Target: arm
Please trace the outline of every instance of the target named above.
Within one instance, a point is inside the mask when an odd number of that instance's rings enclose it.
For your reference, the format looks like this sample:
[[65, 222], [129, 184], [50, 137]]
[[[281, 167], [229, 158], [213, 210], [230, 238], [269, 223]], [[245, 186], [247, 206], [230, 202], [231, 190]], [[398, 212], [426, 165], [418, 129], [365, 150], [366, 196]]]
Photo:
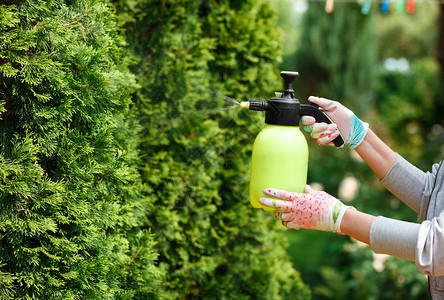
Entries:
[[316, 139], [320, 145], [332, 145], [331, 141], [341, 132], [346, 141], [346, 145], [355, 150], [381, 180], [384, 177], [394, 164], [396, 159], [396, 153], [392, 150], [380, 139], [376, 135], [369, 127], [367, 123], [363, 122], [350, 110], [338, 102], [322, 98], [310, 96], [308, 100], [319, 106], [322, 110], [337, 126], [328, 125], [324, 123], [315, 123], [316, 121], [313, 117], [303, 116], [302, 121], [305, 130], [311, 132], [311, 136]]
[[353, 209], [347, 209], [342, 220], [340, 228], [343, 233], [360, 241], [369, 245], [370, 245], [370, 230], [373, 220], [374, 222], [375, 216], [370, 215]]
[[430, 195], [432, 191], [438, 166], [434, 165], [432, 173], [426, 173], [411, 164], [392, 150], [369, 129], [365, 138], [361, 144], [355, 148], [357, 152], [373, 171], [380, 180], [383, 185], [395, 196], [406, 204], [419, 215], [420, 220], [425, 219]]
[[379, 179], [383, 179], [393, 166], [396, 160], [397, 154], [389, 147], [370, 129], [369, 129], [364, 139], [360, 145], [355, 148], [356, 151], [372, 170]]
[[[354, 210], [348, 209], [344, 215], [341, 225], [342, 232], [363, 242], [370, 245], [376, 253], [382, 253], [416, 262], [418, 270], [427, 275], [442, 275], [444, 271], [444, 253], [440, 250], [444, 245], [444, 230], [440, 230], [439, 222], [435, 219], [419, 224], [380, 217], [376, 217]], [[399, 156], [392, 150], [369, 129], [367, 134], [361, 144], [355, 148], [357, 152], [382, 182], [391, 192], [405, 203], [424, 218], [436, 171], [431, 174], [426, 174], [409, 163]]]
[[343, 204], [342, 202], [325, 192], [314, 191], [308, 185], [304, 193], [297, 193], [269, 188], [264, 190], [264, 194], [274, 198], [260, 198], [261, 204], [270, 207], [275, 208], [275, 217], [281, 220], [283, 225], [290, 229], [298, 229], [302, 228], [337, 232], [346, 234], [370, 245], [376, 253], [383, 253], [409, 260], [415, 261], [415, 248], [418, 240], [419, 224], [395, 220], [382, 217], [375, 217], [358, 211], [352, 207]]
[[371, 246], [375, 253], [381, 253], [404, 259], [411, 261], [415, 261], [415, 249], [417, 244], [420, 224], [407, 222], [381, 217], [377, 217], [352, 209], [348, 209], [345, 213], [341, 225], [342, 232], [354, 238]]
[[[440, 276], [444, 275], [444, 234], [444, 210], [439, 216], [429, 220], [425, 221], [420, 224], [381, 217], [376, 217], [358, 211], [353, 209], [347, 209], [342, 219], [340, 226], [342, 232], [360, 241], [370, 245], [375, 253], [381, 253], [416, 262], [416, 266], [420, 272], [426, 275]], [[403, 160], [398, 157], [394, 170], [390, 170], [387, 176], [389, 181], [401, 170], [402, 178], [407, 178], [407, 181], [420, 180], [421, 176], [425, 177], [426, 186], [425, 191], [431, 190], [431, 185], [435, 175], [437, 166], [434, 167], [433, 174], [429, 174], [428, 176]], [[418, 197], [411, 194], [418, 194], [413, 185], [413, 189], [407, 188], [405, 189], [399, 188], [406, 194], [405, 199], [414, 199]], [[427, 207], [423, 207], [420, 211], [425, 211]], [[383, 164], [384, 159], [380, 160]], [[406, 172], [409, 169], [413, 170]]]
[[[355, 150], [374, 172], [384, 186], [398, 198], [404, 202], [416, 212], [420, 214], [420, 219], [423, 219], [428, 203], [428, 199], [434, 179], [434, 174], [427, 174], [412, 165], [392, 150], [369, 128], [368, 124], [363, 122], [351, 111], [338, 102], [323, 98], [311, 97], [308, 99], [319, 106], [330, 118], [337, 126], [337, 128], [346, 139], [346, 145]], [[310, 131], [312, 137], [316, 139], [319, 144], [324, 145], [330, 145], [332, 140], [338, 135], [336, 127], [328, 126], [324, 123], [315, 123], [314, 117], [304, 116], [302, 122], [304, 129]]]

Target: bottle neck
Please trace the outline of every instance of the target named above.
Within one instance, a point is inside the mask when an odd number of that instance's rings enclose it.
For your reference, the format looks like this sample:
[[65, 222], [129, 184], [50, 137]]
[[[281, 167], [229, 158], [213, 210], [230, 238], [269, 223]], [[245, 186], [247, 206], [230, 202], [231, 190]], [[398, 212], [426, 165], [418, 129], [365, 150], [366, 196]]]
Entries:
[[265, 124], [265, 127], [268, 128], [284, 128], [288, 130], [296, 130], [300, 131], [300, 127], [299, 126], [287, 125], [283, 125], [269, 124]]

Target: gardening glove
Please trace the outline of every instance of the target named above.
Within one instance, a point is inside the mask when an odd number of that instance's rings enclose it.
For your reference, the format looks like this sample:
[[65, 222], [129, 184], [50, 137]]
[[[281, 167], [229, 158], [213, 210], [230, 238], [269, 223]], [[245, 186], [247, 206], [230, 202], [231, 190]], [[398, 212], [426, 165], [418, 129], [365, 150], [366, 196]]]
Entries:
[[[303, 116], [301, 120], [304, 130], [310, 132], [311, 136], [317, 140], [318, 144], [323, 145], [333, 145], [332, 141], [338, 136], [340, 132], [345, 139], [345, 144], [352, 148], [352, 149], [360, 145], [364, 139], [368, 131], [369, 126], [368, 123], [363, 122], [351, 111], [338, 102], [322, 98], [311, 96], [308, 100], [318, 105], [320, 108], [335, 124], [317, 123], [313, 117], [309, 116]], [[336, 127], [339, 131], [337, 133]]]
[[342, 202], [325, 192], [313, 190], [308, 184], [305, 189], [305, 193], [298, 193], [270, 188], [268, 188], [263, 191], [265, 195], [280, 199], [280, 200], [269, 198], [262, 198], [259, 200], [261, 204], [269, 207], [276, 208], [275, 213], [275, 217], [282, 220], [282, 224], [288, 228], [293, 229], [298, 229], [302, 228], [309, 229], [314, 229], [322, 231], [331, 231], [340, 233], [340, 225], [346, 210], [351, 207], [344, 204]]

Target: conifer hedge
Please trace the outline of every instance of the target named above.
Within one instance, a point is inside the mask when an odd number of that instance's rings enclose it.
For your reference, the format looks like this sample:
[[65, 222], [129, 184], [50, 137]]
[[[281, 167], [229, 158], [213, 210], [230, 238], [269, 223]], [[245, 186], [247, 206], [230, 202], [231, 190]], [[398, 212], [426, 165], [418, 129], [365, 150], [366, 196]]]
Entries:
[[285, 241], [270, 213], [253, 209], [248, 202], [248, 177], [252, 143], [263, 123], [263, 116], [237, 109], [224, 110], [224, 95], [241, 100], [269, 97], [273, 90], [281, 88], [277, 67], [280, 54], [274, 15], [264, 1], [198, 1], [184, 0], [131, 2], [127, 1], [48, 1], [31, 0], [27, 1], [2, 1], [0, 12], [0, 299], [179, 299], [192, 298], [221, 299], [307, 299], [310, 293], [285, 253]]
[[165, 290], [169, 299], [201, 298], [212, 299], [301, 299], [309, 298], [309, 292], [292, 266], [285, 252], [285, 241], [271, 224], [276, 224], [271, 214], [254, 209], [248, 203], [248, 178], [252, 143], [263, 123], [262, 115], [238, 109], [224, 110], [224, 94], [239, 100], [256, 98], [268, 99], [274, 90], [282, 88], [277, 67], [280, 55], [279, 34], [276, 30], [274, 13], [264, 1], [251, 0], [239, 1], [197, 1], [183, 0], [161, 1], [147, 0], [133, 6], [122, 0], [117, 2], [117, 12], [126, 29], [130, 48], [139, 62], [132, 70], [137, 76], [141, 89], [136, 92], [135, 100], [143, 130], [141, 148], [143, 181], [149, 186], [155, 209], [148, 216], [149, 224], [158, 239], [159, 263], [166, 272]]
[[74, 299], [157, 298], [162, 281], [161, 273], [153, 263], [157, 255], [153, 250], [154, 237], [144, 226], [148, 207], [138, 169], [137, 134], [138, 130], [130, 109], [132, 92], [136, 89], [135, 77], [127, 70], [129, 54], [116, 29], [114, 12], [105, 1], [3, 1], [0, 7], [0, 192], [0, 299]]

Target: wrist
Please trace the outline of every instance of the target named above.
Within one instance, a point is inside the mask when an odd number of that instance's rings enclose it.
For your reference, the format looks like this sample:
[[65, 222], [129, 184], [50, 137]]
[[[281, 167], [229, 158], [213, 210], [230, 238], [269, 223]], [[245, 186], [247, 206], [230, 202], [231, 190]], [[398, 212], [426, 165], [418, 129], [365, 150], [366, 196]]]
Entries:
[[367, 164], [371, 168], [375, 174], [379, 179], [383, 179], [388, 172], [393, 166], [396, 160], [397, 154], [387, 145], [369, 128], [367, 135], [363, 141], [355, 150], [359, 155]]
[[338, 201], [338, 202], [333, 208], [332, 214], [333, 220], [332, 232], [336, 232], [342, 234], [342, 229], [341, 225], [344, 217], [347, 211], [351, 210], [349, 209], [356, 210], [353, 206], [349, 206], [342, 203], [343, 202]]
[[346, 144], [352, 149], [353, 149], [359, 146], [364, 140], [368, 132], [369, 128], [369, 124], [362, 121], [357, 117], [353, 113], [351, 120], [351, 127], [349, 135], [347, 139]]

